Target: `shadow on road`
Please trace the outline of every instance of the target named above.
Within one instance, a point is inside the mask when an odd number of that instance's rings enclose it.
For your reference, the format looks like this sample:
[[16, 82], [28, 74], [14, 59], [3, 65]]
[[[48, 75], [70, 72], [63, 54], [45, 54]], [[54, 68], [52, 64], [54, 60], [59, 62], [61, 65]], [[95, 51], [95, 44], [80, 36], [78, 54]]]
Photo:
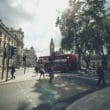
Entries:
[[50, 106], [47, 104], [40, 104], [40, 105], [32, 109], [33, 110], [50, 110]]
[[18, 106], [17, 110], [28, 110], [29, 104], [25, 102], [21, 102]]
[[[44, 102], [35, 108], [32, 109], [35, 110], [51, 110], [54, 106], [55, 110], [65, 110], [66, 107], [75, 101], [85, 96], [86, 95], [96, 91], [105, 88], [103, 87], [97, 87], [95, 82], [88, 80], [84, 80], [76, 78], [76, 79], [69, 77], [65, 77], [59, 76], [54, 79], [54, 83], [53, 84], [49, 84], [47, 79], [42, 79], [37, 81], [33, 88], [33, 92], [40, 93], [39, 99], [43, 101]], [[53, 108], [52, 110], [54, 110]]]

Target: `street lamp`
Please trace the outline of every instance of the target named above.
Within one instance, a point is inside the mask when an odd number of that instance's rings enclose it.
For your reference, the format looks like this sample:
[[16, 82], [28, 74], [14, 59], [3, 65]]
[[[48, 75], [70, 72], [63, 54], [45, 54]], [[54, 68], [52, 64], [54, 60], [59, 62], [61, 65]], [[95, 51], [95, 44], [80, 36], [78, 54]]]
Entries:
[[8, 81], [8, 77], [9, 65], [10, 53], [11, 55], [10, 51], [11, 49], [9, 44], [7, 44], [6, 49], [6, 57], [7, 55], [6, 60], [7, 69], [6, 76], [6, 81]]
[[68, 70], [67, 71], [71, 70], [70, 69], [69, 60], [69, 56], [67, 56], [67, 68]]
[[5, 46], [5, 42], [4, 40], [3, 47], [3, 52], [2, 65], [2, 71], [1, 80], [3, 80], [4, 69], [4, 65], [6, 56], [6, 50]]
[[23, 57], [23, 61], [24, 71], [24, 75], [26, 71], [26, 55], [24, 55]]

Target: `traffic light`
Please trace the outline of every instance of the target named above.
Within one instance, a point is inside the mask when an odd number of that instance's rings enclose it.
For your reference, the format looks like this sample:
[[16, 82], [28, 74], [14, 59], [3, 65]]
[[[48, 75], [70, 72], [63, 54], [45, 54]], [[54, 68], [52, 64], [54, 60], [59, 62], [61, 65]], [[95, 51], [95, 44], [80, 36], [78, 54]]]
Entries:
[[23, 56], [23, 62], [26, 62], [26, 56]]
[[12, 46], [11, 47], [11, 59], [15, 54], [16, 56], [17, 50], [17, 48]]
[[17, 48], [15, 47], [13, 47], [13, 55], [16, 55], [17, 51]]
[[7, 57], [6, 48], [4, 48], [3, 51], [3, 58], [5, 59]]

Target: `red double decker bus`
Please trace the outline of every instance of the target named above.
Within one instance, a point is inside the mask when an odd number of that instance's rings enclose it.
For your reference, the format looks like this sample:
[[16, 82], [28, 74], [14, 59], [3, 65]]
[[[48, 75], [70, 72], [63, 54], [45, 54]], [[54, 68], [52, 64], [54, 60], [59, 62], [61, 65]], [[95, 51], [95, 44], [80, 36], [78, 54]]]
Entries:
[[[70, 54], [65, 54], [61, 55], [55, 55], [53, 59], [53, 68], [55, 72], [70, 72], [78, 69], [76, 68], [78, 67], [77, 64], [77, 59], [76, 55]], [[49, 58], [51, 57], [49, 56], [41, 56], [40, 58], [39, 56], [38, 64], [43, 64], [46, 72], [48, 72], [48, 67], [50, 62]]]

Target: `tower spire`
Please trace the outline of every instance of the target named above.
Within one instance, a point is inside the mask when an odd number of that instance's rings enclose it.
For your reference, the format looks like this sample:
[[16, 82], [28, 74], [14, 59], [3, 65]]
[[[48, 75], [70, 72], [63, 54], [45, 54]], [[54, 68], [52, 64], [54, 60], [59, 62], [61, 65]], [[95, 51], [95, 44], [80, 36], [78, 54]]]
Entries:
[[51, 38], [50, 47], [50, 54], [51, 56], [54, 52], [54, 48], [55, 46], [54, 45], [53, 38]]

